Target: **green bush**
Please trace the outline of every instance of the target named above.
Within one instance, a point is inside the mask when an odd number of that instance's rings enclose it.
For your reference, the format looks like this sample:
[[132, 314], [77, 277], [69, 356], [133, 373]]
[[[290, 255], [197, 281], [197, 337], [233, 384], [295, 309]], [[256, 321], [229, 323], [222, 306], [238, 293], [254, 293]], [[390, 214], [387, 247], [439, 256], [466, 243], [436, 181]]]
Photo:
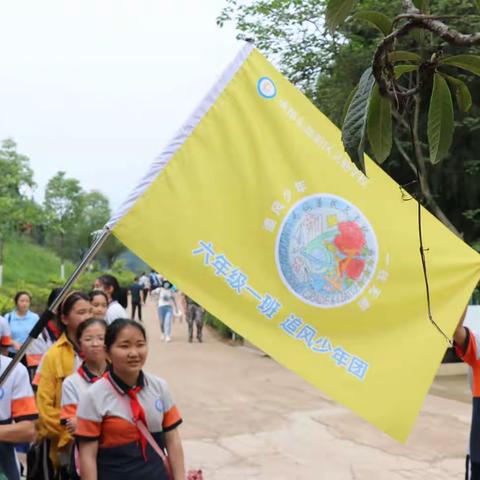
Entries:
[[205, 314], [205, 323], [210, 326], [217, 331], [222, 338], [226, 338], [231, 339], [234, 333], [237, 339], [242, 340], [242, 337], [235, 332], [222, 322], [216, 317], [207, 311]]

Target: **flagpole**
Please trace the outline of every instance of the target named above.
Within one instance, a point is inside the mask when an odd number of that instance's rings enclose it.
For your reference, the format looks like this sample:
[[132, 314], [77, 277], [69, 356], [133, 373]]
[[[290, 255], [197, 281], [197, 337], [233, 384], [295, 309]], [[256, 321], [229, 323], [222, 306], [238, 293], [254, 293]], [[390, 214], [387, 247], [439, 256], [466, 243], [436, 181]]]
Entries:
[[30, 332], [26, 340], [16, 354], [0, 377], [0, 388], [8, 377], [13, 369], [23, 357], [27, 349], [33, 340], [35, 340], [45, 327], [47, 323], [52, 317], [53, 313], [62, 302], [77, 279], [100, 249], [112, 231], [106, 225], [98, 234], [88, 251], [87, 251], [79, 264], [64, 285], [58, 296], [54, 299], [52, 303], [41, 316]]

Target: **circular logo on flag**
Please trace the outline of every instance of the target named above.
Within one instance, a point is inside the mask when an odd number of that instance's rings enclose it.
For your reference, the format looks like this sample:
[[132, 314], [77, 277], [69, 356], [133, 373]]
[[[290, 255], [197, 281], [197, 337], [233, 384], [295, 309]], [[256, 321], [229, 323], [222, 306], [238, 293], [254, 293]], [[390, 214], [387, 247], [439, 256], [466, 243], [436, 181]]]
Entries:
[[156, 409], [160, 412], [164, 412], [163, 403], [162, 399], [157, 399], [155, 403], [155, 405]]
[[276, 260], [281, 278], [292, 293], [306, 303], [317, 307], [330, 308], [347, 304], [360, 295], [371, 279], [376, 269], [378, 257], [378, 247], [375, 234], [368, 220], [358, 208], [343, 198], [329, 194], [316, 194], [303, 199], [293, 206], [285, 217], [278, 234], [276, 248]]
[[268, 77], [263, 76], [259, 79], [257, 83], [257, 89], [260, 96], [267, 99], [271, 99], [275, 97], [277, 93], [276, 87], [273, 81]]

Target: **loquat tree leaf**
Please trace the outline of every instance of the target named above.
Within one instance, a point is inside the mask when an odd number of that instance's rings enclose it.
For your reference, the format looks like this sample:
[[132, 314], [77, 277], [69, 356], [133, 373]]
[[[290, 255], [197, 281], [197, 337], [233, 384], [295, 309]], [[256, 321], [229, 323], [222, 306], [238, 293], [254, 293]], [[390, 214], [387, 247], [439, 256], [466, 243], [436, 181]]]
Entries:
[[404, 74], [407, 73], [414, 71], [418, 69], [417, 65], [402, 64], [400, 65], [396, 65], [394, 68], [395, 77], [398, 79]]
[[470, 72], [476, 75], [480, 75], [480, 56], [467, 54], [462, 55], [458, 55], [442, 58], [439, 63], [443, 65], [449, 65], [457, 67]]
[[370, 100], [367, 125], [367, 135], [375, 160], [381, 164], [387, 159], [390, 154], [392, 146], [392, 128], [391, 103], [389, 99], [381, 95], [379, 89], [378, 85], [374, 85]]
[[361, 171], [365, 173], [364, 152], [367, 120], [370, 100], [374, 79], [370, 66], [361, 76], [357, 89], [348, 108], [342, 128], [342, 141], [345, 149], [351, 159]]
[[358, 86], [355, 86], [351, 91], [348, 96], [343, 108], [341, 120], [341, 124], [343, 124], [349, 107], [354, 96], [358, 88]]
[[428, 122], [427, 131], [429, 146], [430, 160], [433, 165], [442, 160], [447, 154], [451, 144], [453, 136], [454, 124], [452, 99], [450, 90], [445, 79], [439, 73], [435, 73], [428, 114]]
[[455, 95], [457, 105], [459, 109], [462, 113], [466, 113], [470, 109], [472, 105], [472, 99], [470, 91], [467, 85], [463, 81], [459, 79], [443, 73], [441, 74], [447, 81], [453, 91]]
[[417, 54], [413, 52], [405, 51], [394, 51], [388, 54], [388, 60], [393, 63], [397, 62], [398, 61], [407, 61], [416, 63], [420, 63], [421, 61], [421, 57]]
[[346, 18], [351, 12], [353, 8], [359, 0], [329, 0], [327, 5], [326, 12], [326, 24], [331, 33], [339, 26], [339, 25], [343, 23]]
[[366, 21], [370, 23], [386, 36], [390, 34], [392, 30], [392, 26], [393, 22], [389, 17], [382, 13], [375, 11], [371, 11], [366, 10], [357, 12], [353, 16], [353, 18]]

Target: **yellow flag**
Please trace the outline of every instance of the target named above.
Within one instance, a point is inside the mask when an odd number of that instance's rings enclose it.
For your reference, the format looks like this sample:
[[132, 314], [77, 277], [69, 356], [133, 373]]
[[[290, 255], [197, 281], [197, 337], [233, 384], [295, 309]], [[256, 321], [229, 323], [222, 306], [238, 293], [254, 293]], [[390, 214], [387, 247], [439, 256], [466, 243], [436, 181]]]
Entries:
[[[257, 51], [247, 44], [110, 222], [109, 226], [123, 243], [209, 311], [282, 364], [393, 437], [402, 441], [408, 436], [447, 345], [427, 317], [425, 287], [419, 253], [416, 203], [406, 199], [398, 185], [367, 158], [367, 179], [345, 155], [338, 129]], [[447, 334], [451, 335], [480, 273], [479, 255], [424, 210], [423, 227], [434, 319]]]

